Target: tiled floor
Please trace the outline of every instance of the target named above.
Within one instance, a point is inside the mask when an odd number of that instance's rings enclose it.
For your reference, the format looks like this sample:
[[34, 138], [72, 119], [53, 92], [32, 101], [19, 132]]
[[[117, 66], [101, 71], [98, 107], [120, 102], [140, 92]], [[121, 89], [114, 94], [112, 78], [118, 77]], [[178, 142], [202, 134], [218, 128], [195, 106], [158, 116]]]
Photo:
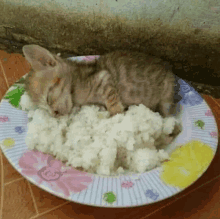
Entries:
[[[220, 151], [219, 148], [211, 165], [205, 174], [197, 181], [183, 192], [173, 197], [155, 204], [137, 208], [119, 209], [114, 209], [91, 207], [70, 202], [54, 196], [40, 189], [23, 178], [9, 163], [0, 150], [0, 217], [3, 219], [27, 219], [31, 218], [42, 219], [64, 219], [68, 218], [79, 219], [94, 219], [109, 218], [114, 219], [118, 218], [127, 219], [143, 219], [147, 218], [151, 219], [162, 218], [177, 219], [181, 218], [196, 219], [214, 219], [220, 218]], [[17, 54], [9, 54], [0, 50], [0, 99], [4, 95], [7, 89], [19, 78], [29, 71], [29, 65], [21, 55]], [[220, 100], [205, 95], [204, 97], [212, 109], [220, 126]]]

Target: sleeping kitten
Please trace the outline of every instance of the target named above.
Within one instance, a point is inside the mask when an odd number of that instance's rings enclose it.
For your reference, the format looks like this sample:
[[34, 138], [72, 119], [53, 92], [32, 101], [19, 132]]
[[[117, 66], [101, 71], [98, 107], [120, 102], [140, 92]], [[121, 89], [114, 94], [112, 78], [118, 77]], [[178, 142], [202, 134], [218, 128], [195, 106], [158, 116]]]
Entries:
[[[52, 116], [57, 117], [61, 115], [69, 114], [74, 106], [79, 106], [91, 104], [97, 104], [105, 106], [112, 116], [118, 113], [122, 113], [131, 105], [143, 104], [152, 110], [157, 111], [164, 117], [170, 116], [175, 111], [174, 96], [174, 88], [175, 82], [174, 75], [168, 70], [166, 70], [160, 59], [152, 57], [139, 53], [135, 53], [120, 51], [110, 53], [101, 57], [97, 60], [90, 62], [83, 62], [64, 60], [58, 56], [50, 53], [49, 51], [37, 45], [25, 45], [23, 51], [25, 57], [32, 67], [32, 71], [27, 75], [25, 87], [33, 102], [39, 107], [46, 109]], [[181, 131], [181, 126], [176, 123], [173, 133], [169, 136], [158, 139], [159, 144], [169, 144]]]
[[65, 60], [56, 55], [52, 54], [47, 50], [37, 45], [27, 45], [23, 47], [23, 52], [27, 61], [32, 65], [32, 70], [29, 74], [26, 81], [26, 89], [35, 104], [49, 111], [52, 116], [56, 117], [70, 113], [73, 106], [80, 106], [90, 104], [95, 104], [104, 105], [112, 116], [118, 113], [123, 113], [128, 106], [142, 104], [154, 111], [157, 111], [164, 117], [171, 115], [174, 104], [174, 75], [164, 67], [160, 59], [148, 56], [144, 54], [119, 51], [107, 54], [92, 62], [81, 62]]

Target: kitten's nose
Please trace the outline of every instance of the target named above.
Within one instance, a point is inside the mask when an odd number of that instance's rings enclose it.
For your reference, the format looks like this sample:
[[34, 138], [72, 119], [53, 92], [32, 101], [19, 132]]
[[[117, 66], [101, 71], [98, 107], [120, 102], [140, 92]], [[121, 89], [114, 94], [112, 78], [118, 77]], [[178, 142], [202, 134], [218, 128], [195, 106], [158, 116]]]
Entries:
[[59, 111], [54, 111], [54, 117], [58, 117], [59, 115]]

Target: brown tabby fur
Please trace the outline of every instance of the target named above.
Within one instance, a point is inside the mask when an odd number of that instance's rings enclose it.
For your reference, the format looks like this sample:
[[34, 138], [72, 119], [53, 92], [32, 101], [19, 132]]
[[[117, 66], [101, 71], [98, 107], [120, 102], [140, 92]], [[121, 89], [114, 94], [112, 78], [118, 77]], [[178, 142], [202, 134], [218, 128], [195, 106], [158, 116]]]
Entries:
[[80, 106], [88, 104], [99, 104], [105, 106], [111, 115], [124, 112], [125, 108], [131, 105], [143, 104], [154, 111], [159, 111], [162, 116], [165, 117], [170, 115], [170, 108], [172, 108], [174, 96], [174, 77], [172, 73], [166, 70], [159, 59], [139, 53], [134, 53], [123, 51], [117, 51], [103, 56], [99, 59], [92, 62], [81, 62], [64, 60], [41, 47], [36, 45], [28, 45], [23, 47], [24, 55], [31, 65], [33, 70], [28, 74], [26, 85], [26, 89], [35, 104], [47, 109], [54, 116], [69, 114], [73, 106]]
[[[25, 57], [32, 67], [32, 71], [28, 75], [26, 81], [26, 90], [36, 105], [49, 111], [52, 116], [57, 117], [61, 115], [69, 114], [74, 106], [79, 106], [91, 104], [97, 104], [105, 106], [112, 116], [118, 113], [123, 113], [128, 106], [142, 104], [154, 111], [157, 111], [164, 117], [170, 116], [175, 108], [174, 99], [174, 77], [171, 71], [166, 70], [160, 59], [139, 53], [134, 53], [123, 51], [118, 51], [107, 54], [91, 62], [83, 62], [64, 60], [58, 56], [50, 53], [49, 51], [37, 45], [25, 45], [23, 51]], [[181, 127], [177, 124], [172, 134], [170, 135], [172, 139], [180, 133]], [[162, 138], [158, 141], [166, 142], [168, 138], [164, 139]]]

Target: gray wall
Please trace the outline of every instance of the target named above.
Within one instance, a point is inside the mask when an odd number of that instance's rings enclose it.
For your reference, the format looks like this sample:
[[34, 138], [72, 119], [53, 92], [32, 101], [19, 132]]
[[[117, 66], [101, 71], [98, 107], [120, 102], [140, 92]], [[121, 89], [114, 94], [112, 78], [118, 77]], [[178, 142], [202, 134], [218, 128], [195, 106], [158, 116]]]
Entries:
[[219, 31], [220, 18], [219, 20], [220, 6], [220, 1], [216, 0], [146, 0], [76, 0], [72, 1], [66, 0], [19, 0], [4, 0], [4, 2], [14, 5], [32, 6], [38, 8], [42, 7], [48, 10], [63, 11], [61, 12], [67, 14], [76, 13], [90, 15], [99, 15], [113, 17], [117, 16], [130, 20], [154, 20], [161, 19], [161, 21], [166, 22], [172, 25], [174, 24], [178, 24], [182, 26], [187, 25], [194, 27], [205, 29], [211, 29], [215, 31]]
[[[206, 61], [217, 62], [210, 56], [215, 56], [220, 53], [220, 0], [80, 0], [22, 0], [4, 0], [0, 2], [1, 13], [0, 16], [0, 48], [8, 47], [13, 42], [17, 42], [18, 51], [21, 52], [22, 45], [32, 43], [41, 45], [53, 51], [64, 53], [69, 53], [78, 55], [101, 54], [117, 49], [125, 49], [136, 50], [162, 57], [168, 60], [179, 61], [186, 59], [187, 62], [192, 62], [196, 65], [205, 63], [203, 59], [208, 56], [212, 58]], [[215, 70], [215, 74], [220, 78], [220, 73]], [[197, 60], [202, 55], [204, 57]], [[198, 76], [199, 81], [202, 76]]]

